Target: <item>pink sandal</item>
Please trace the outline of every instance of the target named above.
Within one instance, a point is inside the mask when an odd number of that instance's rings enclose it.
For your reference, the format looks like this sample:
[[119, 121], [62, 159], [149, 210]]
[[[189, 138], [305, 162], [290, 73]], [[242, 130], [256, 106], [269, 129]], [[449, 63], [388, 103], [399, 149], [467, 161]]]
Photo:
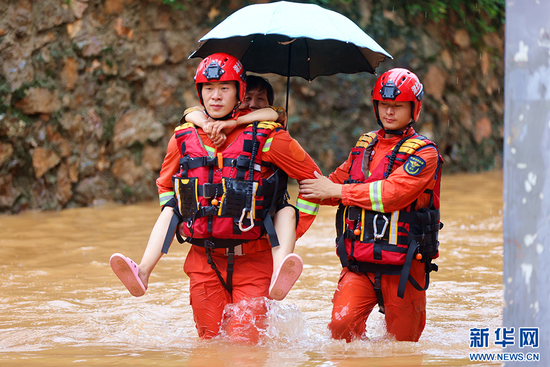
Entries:
[[146, 289], [138, 275], [139, 269], [137, 264], [129, 258], [119, 253], [114, 253], [110, 258], [110, 265], [113, 271], [134, 297], [144, 296]]
[[269, 295], [272, 299], [280, 301], [284, 299], [299, 277], [303, 268], [303, 263], [301, 258], [297, 254], [291, 253], [285, 257], [283, 261], [277, 270], [271, 284], [269, 291]]

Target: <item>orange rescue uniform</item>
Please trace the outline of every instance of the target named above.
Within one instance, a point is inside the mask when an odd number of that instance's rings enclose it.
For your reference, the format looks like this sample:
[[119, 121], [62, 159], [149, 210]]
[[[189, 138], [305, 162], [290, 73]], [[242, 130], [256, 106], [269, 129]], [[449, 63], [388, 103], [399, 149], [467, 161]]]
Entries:
[[[376, 210], [373, 205], [380, 207], [380, 198], [386, 214], [402, 209], [417, 200], [416, 209], [425, 208], [430, 205], [430, 194], [423, 191], [432, 190], [436, 184], [435, 175], [438, 165], [438, 153], [435, 147], [429, 146], [414, 153], [425, 161], [426, 165], [418, 175], [414, 176], [407, 173], [403, 165], [394, 170], [385, 180], [381, 180], [381, 190], [376, 201], [370, 199], [369, 184], [345, 184], [342, 188], [341, 204], [348, 206], [358, 206], [367, 210]], [[367, 319], [377, 302], [377, 298], [374, 288], [374, 273], [355, 273], [344, 268], [341, 273], [338, 285], [334, 295], [332, 317], [329, 327], [333, 338], [350, 341], [356, 338], [361, 338], [365, 332]], [[425, 326], [426, 314], [426, 291], [418, 291], [408, 281], [403, 299], [399, 298], [397, 292], [400, 275], [381, 275], [381, 289], [384, 301], [387, 331], [401, 341], [418, 341]], [[374, 146], [370, 157], [369, 170], [372, 171], [391, 151], [403, 136], [396, 136], [386, 138], [382, 129], [377, 132], [378, 141]], [[342, 184], [348, 179], [351, 159], [351, 153], [347, 160], [329, 176], [331, 181]], [[425, 271], [424, 264], [418, 261], [413, 261], [410, 274], [419, 282], [420, 286], [424, 286]], [[327, 199], [321, 203], [335, 205], [339, 204], [339, 199]], [[415, 135], [414, 131], [411, 127], [406, 135]]]
[[[267, 235], [257, 240], [243, 243], [242, 248], [243, 255], [235, 256], [233, 280], [233, 290], [231, 294], [224, 288], [215, 272], [208, 264], [204, 248], [192, 245], [186, 259], [183, 269], [190, 279], [190, 299], [198, 333], [201, 338], [210, 338], [218, 335], [225, 305], [238, 302], [244, 298], [267, 297], [273, 269], [273, 262], [270, 244]], [[269, 137], [271, 143], [262, 150], [262, 160], [272, 163], [285, 172], [291, 178], [298, 180], [314, 178], [314, 172], [320, 170], [312, 159], [299, 144], [284, 129], [280, 128], [273, 131]], [[171, 137], [157, 183], [161, 205], [174, 195], [171, 177], [179, 171], [179, 160], [181, 156], [177, 146], [175, 136]], [[318, 211], [319, 200], [305, 200], [299, 196], [296, 205], [299, 211], [299, 217], [296, 233], [297, 238], [301, 237], [311, 225]], [[227, 146], [236, 139], [246, 126], [237, 127], [227, 135], [226, 143], [221, 147], [216, 147], [201, 128], [196, 128], [207, 150], [221, 154]], [[225, 279], [227, 279], [227, 258], [224, 248], [212, 250], [212, 256], [217, 268]], [[271, 171], [267, 167], [262, 167], [261, 177], [269, 177]], [[230, 330], [239, 330], [235, 325], [229, 325]]]

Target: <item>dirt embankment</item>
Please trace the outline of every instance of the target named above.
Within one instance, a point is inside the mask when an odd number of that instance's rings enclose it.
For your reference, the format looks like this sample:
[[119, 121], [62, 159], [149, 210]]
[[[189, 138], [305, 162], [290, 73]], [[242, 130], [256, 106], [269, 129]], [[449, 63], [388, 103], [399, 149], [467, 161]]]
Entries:
[[[55, 209], [89, 205], [99, 201], [137, 202], [156, 198], [155, 183], [168, 141], [185, 107], [198, 104], [192, 77], [198, 61], [186, 59], [196, 49], [198, 39], [228, 15], [245, 4], [241, 1], [222, 2], [210, 0], [185, 3], [187, 10], [177, 10], [158, 1], [120, 0], [17, 0], [0, 3], [0, 61], [0, 212], [15, 213], [25, 209]], [[354, 1], [354, 20], [395, 58], [376, 69], [379, 73], [393, 67], [406, 67], [416, 72], [423, 82], [426, 91], [422, 115], [416, 129], [437, 142], [446, 161], [446, 171], [482, 170], [501, 166], [504, 62], [503, 30], [476, 38], [465, 29], [463, 20], [452, 14], [445, 21], [435, 22], [423, 17], [409, 18], [399, 9], [390, 11], [372, 0]], [[289, 130], [327, 173], [342, 162], [360, 134], [377, 128], [369, 95], [376, 76], [361, 74], [320, 77], [311, 82], [294, 78], [291, 82]], [[286, 78], [269, 75], [276, 90], [276, 104], [285, 105]]]

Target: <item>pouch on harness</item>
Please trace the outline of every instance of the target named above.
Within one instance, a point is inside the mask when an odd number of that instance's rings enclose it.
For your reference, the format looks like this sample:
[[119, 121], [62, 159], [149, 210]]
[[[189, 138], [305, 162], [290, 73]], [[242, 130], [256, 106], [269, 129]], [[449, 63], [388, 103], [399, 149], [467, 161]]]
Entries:
[[[345, 227], [337, 224], [337, 250], [342, 266], [356, 272], [380, 274], [401, 275], [398, 290], [398, 296], [403, 298], [407, 279], [418, 290], [427, 290], [429, 283], [429, 272], [438, 270], [437, 264], [433, 264], [431, 260], [438, 254], [439, 243], [438, 238], [438, 231], [442, 226], [439, 215], [439, 209], [421, 209], [417, 211], [398, 211], [391, 213], [379, 213], [355, 207], [346, 207], [341, 205], [337, 211], [338, 223], [345, 223]], [[417, 254], [421, 254], [421, 261], [425, 263], [426, 275], [425, 287], [421, 287], [415, 279], [409, 274], [412, 263]], [[358, 228], [361, 234], [355, 234]]]

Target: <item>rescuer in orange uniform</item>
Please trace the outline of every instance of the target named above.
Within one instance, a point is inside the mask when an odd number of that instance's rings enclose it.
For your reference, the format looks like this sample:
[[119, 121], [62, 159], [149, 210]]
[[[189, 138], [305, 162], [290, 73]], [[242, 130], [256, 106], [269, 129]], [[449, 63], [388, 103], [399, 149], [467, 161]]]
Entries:
[[[239, 110], [250, 109], [252, 111], [233, 120], [213, 120], [206, 114], [203, 106], [197, 106], [186, 109], [181, 120], [192, 123], [203, 130], [216, 146], [224, 146], [227, 137], [223, 132], [227, 127], [231, 131], [237, 125], [248, 125], [256, 121], [273, 121], [281, 124], [286, 130], [286, 111], [281, 107], [273, 107], [274, 99], [274, 90], [267, 79], [254, 75], [246, 75], [247, 88], [243, 103], [239, 106]], [[277, 211], [273, 217], [274, 225], [279, 245], [272, 247], [273, 263], [273, 274], [269, 292], [269, 296], [275, 300], [283, 300], [298, 279], [303, 269], [303, 262], [298, 254], [293, 253], [296, 241], [296, 230], [295, 232], [297, 214], [294, 206], [287, 204], [283, 206], [277, 206]]]
[[416, 75], [405, 69], [393, 69], [379, 76], [372, 93], [374, 112], [381, 129], [363, 135], [352, 150], [347, 160], [327, 178], [317, 174], [317, 178], [301, 181], [299, 193], [306, 199], [330, 199], [321, 203], [339, 205], [337, 216], [337, 252], [343, 267], [333, 301], [332, 317], [329, 327], [333, 338], [351, 340], [364, 337], [367, 319], [377, 302], [381, 313], [385, 313], [387, 331], [401, 341], [418, 341], [425, 326], [426, 314], [426, 291], [429, 281], [429, 273], [438, 267], [430, 261], [438, 255], [438, 231], [442, 227], [439, 216], [439, 194], [442, 159], [435, 144], [414, 131], [412, 124], [419, 119], [422, 103], [423, 87]]
[[[201, 128], [197, 128], [191, 123], [184, 123], [177, 128], [168, 145], [167, 151], [157, 183], [162, 211], [154, 227], [140, 265], [120, 254], [113, 254], [110, 266], [134, 296], [139, 296], [145, 293], [149, 276], [162, 254], [166, 253], [175, 233], [179, 240], [192, 243], [184, 265], [184, 270], [190, 279], [190, 300], [198, 333], [201, 338], [211, 338], [219, 334], [224, 307], [247, 298], [268, 297], [273, 268], [271, 247], [275, 241], [272, 216], [278, 205], [284, 205], [287, 176], [299, 180], [314, 178], [314, 171], [320, 171], [312, 159], [281, 125], [274, 122], [265, 121], [245, 126], [237, 126], [231, 131], [224, 131], [228, 139], [218, 148]], [[233, 56], [221, 52], [207, 57], [198, 66], [195, 79], [198, 96], [209, 117], [221, 121], [237, 118], [248, 111], [238, 110], [246, 91], [246, 75], [242, 64]], [[224, 322], [226, 333], [253, 342], [257, 341], [258, 333], [257, 328], [244, 326], [242, 322], [257, 323], [266, 311], [262, 301], [253, 300], [246, 321], [234, 319]], [[297, 239], [309, 228], [318, 211], [319, 199], [308, 200], [298, 197], [296, 205], [299, 215], [296, 231]]]

